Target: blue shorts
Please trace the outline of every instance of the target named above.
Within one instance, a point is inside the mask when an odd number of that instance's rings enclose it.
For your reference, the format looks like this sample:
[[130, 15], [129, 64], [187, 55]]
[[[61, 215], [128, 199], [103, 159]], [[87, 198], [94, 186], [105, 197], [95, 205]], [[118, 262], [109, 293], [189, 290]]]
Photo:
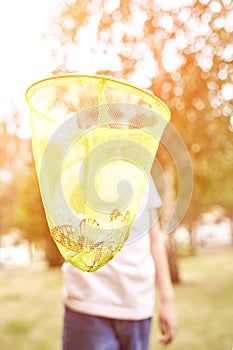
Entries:
[[149, 350], [149, 341], [151, 318], [137, 321], [120, 320], [102, 317], [93, 316], [75, 312], [66, 307], [65, 306], [63, 337], [63, 350]]

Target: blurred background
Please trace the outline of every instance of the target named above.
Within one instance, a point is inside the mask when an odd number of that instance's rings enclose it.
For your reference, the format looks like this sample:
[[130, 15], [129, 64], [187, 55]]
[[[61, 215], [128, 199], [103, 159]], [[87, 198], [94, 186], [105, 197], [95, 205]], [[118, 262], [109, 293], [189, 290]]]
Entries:
[[[192, 164], [193, 180], [181, 182], [175, 160], [162, 143], [156, 158], [162, 169], [170, 195], [166, 214], [173, 208], [178, 194], [183, 185], [192, 187], [192, 195], [185, 214], [179, 216], [173, 230], [166, 237], [170, 268], [175, 289], [179, 324], [178, 336], [169, 349], [174, 350], [194, 349], [207, 350], [231, 349], [233, 342], [232, 292], [233, 288], [233, 49], [233, 4], [231, 0], [124, 0], [88, 0], [84, 2], [72, 0], [42, 0], [38, 2], [27, 0], [10, 0], [0, 4], [1, 83], [0, 124], [0, 304], [1, 308], [0, 325], [0, 338], [2, 349], [9, 350], [15, 348], [27, 350], [54, 350], [60, 348], [62, 313], [62, 297], [60, 268], [62, 259], [50, 237], [40, 197], [31, 149], [29, 112], [24, 97], [25, 90], [33, 82], [51, 75], [75, 72], [84, 74], [101, 73], [125, 80], [151, 91], [168, 105], [172, 114], [171, 123], [186, 146]], [[151, 341], [151, 349], [160, 349], [158, 342], [159, 332], [155, 316]], [[181, 178], [190, 179], [188, 172], [186, 178], [184, 165]], [[157, 181], [156, 164], [151, 171]], [[182, 163], [182, 154], [178, 157]]]

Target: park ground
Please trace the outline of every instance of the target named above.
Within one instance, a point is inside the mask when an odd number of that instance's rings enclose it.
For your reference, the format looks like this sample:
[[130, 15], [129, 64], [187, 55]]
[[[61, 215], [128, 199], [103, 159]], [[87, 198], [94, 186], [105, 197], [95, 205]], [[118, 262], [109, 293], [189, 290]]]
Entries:
[[[225, 249], [204, 252], [196, 256], [179, 258], [179, 263], [181, 283], [175, 286], [176, 305], [179, 324], [177, 337], [173, 343], [166, 348], [170, 350], [231, 350], [233, 343], [233, 311], [232, 307], [233, 301], [233, 254], [232, 247]], [[48, 269], [46, 265], [36, 263], [27, 268], [7, 269], [0, 269], [0, 342], [2, 350], [61, 350], [61, 336], [63, 311], [62, 302], [62, 276], [59, 268]], [[158, 343], [159, 332], [155, 313], [151, 337], [151, 350], [160, 350], [165, 348]]]

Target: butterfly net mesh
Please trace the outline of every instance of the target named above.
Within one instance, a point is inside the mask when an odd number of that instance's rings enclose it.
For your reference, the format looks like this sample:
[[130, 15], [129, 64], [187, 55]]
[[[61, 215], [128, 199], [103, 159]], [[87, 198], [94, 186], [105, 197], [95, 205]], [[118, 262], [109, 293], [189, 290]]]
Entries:
[[29, 87], [26, 93], [26, 98], [30, 108], [33, 152], [42, 198], [51, 235], [64, 258], [83, 271], [95, 271], [114, 257], [128, 239], [131, 226], [137, 214], [162, 133], [170, 117], [169, 109], [157, 98], [148, 92], [135, 87], [127, 83], [103, 76], [87, 76], [74, 74], [49, 78], [38, 82]]

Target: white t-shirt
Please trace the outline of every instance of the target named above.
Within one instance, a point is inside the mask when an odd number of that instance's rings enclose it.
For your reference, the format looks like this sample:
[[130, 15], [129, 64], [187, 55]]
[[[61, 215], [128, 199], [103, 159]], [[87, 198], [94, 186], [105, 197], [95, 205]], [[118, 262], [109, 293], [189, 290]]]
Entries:
[[64, 263], [62, 267], [64, 282], [63, 288], [64, 294], [64, 303], [71, 309], [75, 311], [92, 315], [119, 319], [132, 320], [138, 320], [147, 318], [152, 316], [154, 312], [155, 292], [155, 269], [153, 260], [150, 251], [150, 237], [148, 232], [150, 225], [150, 217], [149, 210], [158, 208], [162, 204], [151, 177], [149, 179], [149, 190], [145, 191], [137, 218], [132, 226], [131, 233], [126, 243], [122, 249], [112, 260], [95, 272], [84, 272], [78, 269], [69, 263]]

